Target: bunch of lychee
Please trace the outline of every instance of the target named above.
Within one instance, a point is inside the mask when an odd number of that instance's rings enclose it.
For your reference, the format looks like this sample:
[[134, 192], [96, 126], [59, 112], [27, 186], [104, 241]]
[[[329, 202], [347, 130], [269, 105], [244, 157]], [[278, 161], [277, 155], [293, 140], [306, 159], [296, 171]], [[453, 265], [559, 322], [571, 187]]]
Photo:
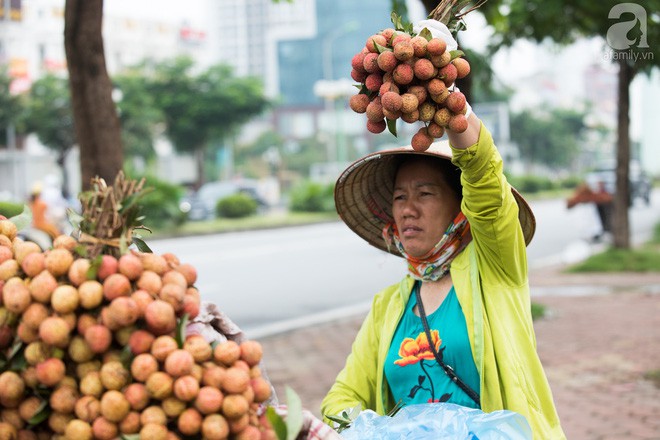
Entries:
[[256, 341], [209, 343], [201, 335], [185, 335], [185, 317], [195, 318], [200, 308], [200, 294], [194, 286], [198, 273], [191, 265], [182, 263], [172, 254], [160, 255], [130, 251], [117, 258], [105, 254], [92, 261], [77, 254], [78, 241], [69, 236], [57, 236], [52, 248], [44, 252], [34, 243], [19, 239], [13, 222], [0, 218], [0, 439], [98, 439], [137, 438], [160, 440], [193, 437], [211, 439], [260, 439], [275, 438], [274, 432], [258, 409], [271, 395], [271, 385], [261, 374], [262, 346]]
[[461, 57], [461, 51], [448, 51], [446, 42], [422, 30], [418, 36], [388, 28], [369, 37], [363, 49], [352, 58], [352, 78], [361, 84], [360, 92], [352, 96], [349, 103], [352, 110], [358, 113], [366, 113], [368, 130], [373, 133], [381, 133], [398, 119], [411, 124], [420, 121], [424, 124], [412, 138], [412, 147], [418, 150], [426, 150], [436, 138], [443, 137], [446, 128], [458, 133], [467, 130], [467, 104], [464, 94], [452, 87], [457, 78], [463, 78], [469, 74], [470, 68], [468, 61]]

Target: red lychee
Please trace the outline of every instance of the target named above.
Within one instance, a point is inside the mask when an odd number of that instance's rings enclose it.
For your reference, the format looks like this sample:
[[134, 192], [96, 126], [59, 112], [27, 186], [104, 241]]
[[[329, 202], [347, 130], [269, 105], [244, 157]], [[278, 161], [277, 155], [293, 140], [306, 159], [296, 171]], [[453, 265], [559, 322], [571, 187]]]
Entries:
[[361, 93], [351, 96], [349, 101], [349, 105], [352, 110], [357, 113], [365, 113], [368, 106], [370, 102], [369, 98], [365, 93]]
[[461, 79], [462, 78], [466, 77], [470, 72], [470, 65], [468, 61], [466, 59], [459, 57], [460, 58], [455, 58], [452, 62], [455, 67], [456, 67], [457, 71], [457, 78]]
[[414, 47], [410, 41], [402, 41], [394, 45], [394, 49], [393, 53], [397, 60], [402, 61], [406, 61], [411, 59], [414, 55]]
[[446, 42], [439, 38], [433, 38], [427, 42], [426, 51], [431, 55], [440, 55], [446, 51]]
[[468, 124], [467, 118], [462, 114], [457, 114], [452, 117], [449, 122], [449, 127], [448, 125], [449, 130], [459, 133], [463, 132], [467, 130]]
[[393, 73], [393, 78], [396, 84], [401, 85], [406, 85], [411, 83], [414, 77], [414, 72], [412, 66], [405, 64], [398, 64]]
[[457, 75], [457, 70], [454, 65], [450, 63], [440, 69], [438, 75], [448, 87], [456, 81]]
[[398, 63], [398, 61], [393, 52], [388, 50], [383, 52], [379, 54], [377, 61], [378, 66], [382, 71], [389, 72], [394, 70]]
[[361, 52], [354, 55], [351, 61], [351, 65], [353, 69], [359, 72], [367, 72], [364, 68], [364, 60], [365, 54]]
[[403, 103], [402, 96], [395, 92], [391, 91], [386, 93], [382, 96], [381, 100], [383, 108], [391, 112], [396, 112], [400, 111]]
[[465, 95], [459, 91], [455, 91], [450, 93], [446, 100], [445, 104], [448, 109], [455, 113], [460, 113], [465, 106], [466, 102]]
[[427, 132], [426, 127], [422, 127], [412, 138], [411, 143], [412, 148], [417, 151], [425, 151], [429, 148], [433, 141], [433, 139]]
[[383, 120], [378, 121], [374, 121], [368, 120], [366, 126], [368, 130], [369, 131], [376, 134], [381, 133], [387, 128], [386, 122]]
[[375, 53], [369, 53], [364, 56], [363, 64], [364, 70], [368, 73], [373, 73], [379, 70], [378, 64], [377, 62], [379, 54]]
[[414, 55], [419, 58], [426, 56], [427, 52], [427, 48], [428, 42], [425, 37], [419, 36], [415, 36], [411, 38], [411, 43], [414, 49]]
[[383, 78], [382, 73], [376, 72], [368, 75], [365, 81], [365, 85], [368, 90], [373, 92], [377, 92], [383, 83]]

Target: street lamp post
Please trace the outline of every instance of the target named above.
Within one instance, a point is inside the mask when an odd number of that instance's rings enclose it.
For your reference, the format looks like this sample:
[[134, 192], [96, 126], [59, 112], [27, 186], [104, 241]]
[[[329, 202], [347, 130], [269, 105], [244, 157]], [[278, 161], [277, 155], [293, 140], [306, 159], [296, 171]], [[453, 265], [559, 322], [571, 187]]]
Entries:
[[[19, 190], [19, 179], [16, 160], [17, 158], [15, 128], [13, 122], [10, 118], [7, 122], [6, 131], [6, 145], [10, 155], [11, 166], [13, 182], [13, 191], [14, 195], [18, 196]], [[6, 26], [4, 33], [3, 50], [8, 62], [9, 60], [8, 53], [9, 49], [10, 37], [9, 26], [11, 26], [11, 0], [4, 0], [4, 19]]]
[[324, 99], [324, 110], [326, 115], [334, 114], [335, 130], [334, 136], [330, 136], [328, 140], [328, 161], [345, 160], [342, 147], [340, 152], [340, 143], [339, 138], [341, 134], [339, 127], [340, 120], [338, 110], [336, 107], [336, 100], [342, 96], [346, 96], [347, 89], [346, 82], [341, 80], [334, 81], [333, 68], [332, 51], [334, 42], [340, 37], [346, 34], [353, 32], [359, 28], [359, 21], [353, 20], [345, 23], [340, 27], [335, 28], [328, 32], [322, 41], [322, 60], [323, 80], [319, 81], [315, 84], [315, 93]]

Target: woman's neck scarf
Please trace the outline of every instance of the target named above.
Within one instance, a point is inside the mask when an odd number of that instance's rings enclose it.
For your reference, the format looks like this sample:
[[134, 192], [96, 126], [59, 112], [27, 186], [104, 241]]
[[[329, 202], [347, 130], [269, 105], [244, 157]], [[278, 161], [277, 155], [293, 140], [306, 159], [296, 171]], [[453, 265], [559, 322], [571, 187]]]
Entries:
[[425, 281], [435, 281], [441, 278], [448, 273], [451, 263], [456, 255], [462, 251], [471, 240], [470, 226], [463, 212], [459, 213], [449, 226], [440, 240], [425, 256], [417, 258], [407, 254], [400, 240], [398, 228], [394, 222], [388, 223], [383, 229], [383, 237], [389, 249], [393, 241], [400, 254], [407, 260], [409, 272], [414, 279]]

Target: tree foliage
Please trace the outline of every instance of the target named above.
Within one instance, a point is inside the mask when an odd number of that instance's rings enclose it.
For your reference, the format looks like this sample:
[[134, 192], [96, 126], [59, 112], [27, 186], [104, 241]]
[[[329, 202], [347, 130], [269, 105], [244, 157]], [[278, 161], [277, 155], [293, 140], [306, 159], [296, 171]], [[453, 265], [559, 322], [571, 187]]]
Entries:
[[630, 248], [630, 240], [628, 210], [630, 143], [629, 89], [634, 76], [640, 72], [649, 72], [660, 65], [660, 47], [657, 43], [660, 39], [660, 0], [647, 0], [643, 5], [612, 0], [588, 0], [577, 2], [570, 0], [501, 0], [488, 2], [481, 9], [489, 23], [495, 28], [496, 34], [491, 43], [493, 50], [503, 46], [509, 46], [518, 39], [527, 39], [538, 42], [548, 39], [560, 44], [570, 43], [581, 37], [602, 37], [604, 44], [604, 54], [619, 66], [618, 83], [617, 138], [617, 182], [614, 203], [615, 208], [613, 226], [614, 246], [618, 248]]
[[149, 83], [149, 88], [156, 103], [163, 113], [166, 126], [165, 132], [174, 145], [177, 151], [193, 153], [197, 156], [198, 170], [198, 187], [204, 182], [203, 167], [207, 152], [220, 141], [227, 139], [242, 125], [265, 110], [269, 104], [259, 80], [251, 77], [235, 77], [231, 68], [226, 65], [215, 65], [200, 73], [195, 73], [193, 61], [185, 56], [157, 64], [153, 69], [153, 76]]
[[21, 116], [24, 108], [23, 105], [23, 101], [20, 96], [10, 94], [10, 88], [11, 80], [5, 67], [0, 70], [0, 145], [4, 145], [7, 138], [7, 128], [10, 124], [19, 125], [21, 121]]
[[135, 67], [113, 77], [116, 90], [120, 91], [120, 97], [117, 101], [118, 112], [121, 125], [121, 134], [125, 157], [140, 157], [148, 161], [156, 155], [153, 145], [155, 132], [159, 123], [163, 121], [163, 114], [157, 106], [154, 98], [147, 90], [148, 83], [143, 70]]
[[56, 161], [61, 170], [62, 178], [62, 189], [64, 196], [68, 196], [68, 174], [65, 164], [66, 157], [76, 143], [75, 132], [69, 85], [67, 79], [48, 74], [33, 83], [27, 97], [26, 110], [24, 114], [24, 129], [26, 133], [35, 133], [40, 142], [56, 154]]
[[57, 153], [58, 157], [64, 157], [75, 144], [75, 133], [68, 80], [52, 75], [46, 75], [33, 83], [28, 95], [27, 108], [25, 116], [25, 127], [27, 132], [36, 134], [40, 142], [50, 149]]
[[511, 138], [518, 146], [521, 158], [526, 164], [541, 163], [551, 168], [558, 169], [566, 168], [572, 164], [579, 151], [584, 132], [586, 128], [584, 121], [584, 114], [570, 109], [554, 109], [547, 113], [536, 113], [525, 111], [512, 115], [511, 120]]

